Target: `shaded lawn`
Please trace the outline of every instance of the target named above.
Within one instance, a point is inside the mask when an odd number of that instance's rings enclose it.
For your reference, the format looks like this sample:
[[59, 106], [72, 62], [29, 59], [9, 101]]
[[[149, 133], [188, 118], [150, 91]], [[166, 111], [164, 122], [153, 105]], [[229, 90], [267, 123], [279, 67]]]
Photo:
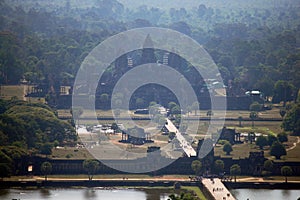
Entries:
[[299, 154], [300, 150], [300, 144], [298, 143], [295, 148], [288, 151], [286, 156], [283, 156], [283, 159], [286, 161], [293, 161], [300, 162], [300, 158]]
[[6, 86], [1, 86], [1, 98], [7, 99], [8, 100], [12, 98], [12, 97], [16, 97], [20, 100], [23, 100], [24, 94], [24, 86], [20, 85], [4, 85]]
[[215, 154], [215, 156], [227, 157], [231, 157], [234, 159], [241, 159], [249, 157], [249, 152], [257, 152], [261, 151], [257, 148], [256, 148], [255, 144], [245, 143], [243, 144], [237, 144], [232, 146], [233, 150], [230, 154], [231, 155], [226, 155], [226, 154], [223, 150], [223, 145], [217, 145], [214, 150]]
[[73, 147], [65, 147], [63, 148], [53, 148], [52, 153], [52, 158], [69, 159], [92, 159], [93, 157], [85, 148], [81, 148], [77, 149]]
[[200, 200], [206, 200], [206, 198], [203, 193], [200, 189], [199, 187], [193, 186], [183, 186], [180, 188], [184, 189], [189, 190], [194, 192]]

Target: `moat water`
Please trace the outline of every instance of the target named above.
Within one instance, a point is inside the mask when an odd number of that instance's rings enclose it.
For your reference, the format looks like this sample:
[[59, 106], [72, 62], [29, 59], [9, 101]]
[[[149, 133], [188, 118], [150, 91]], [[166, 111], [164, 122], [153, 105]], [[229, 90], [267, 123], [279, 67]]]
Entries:
[[273, 189], [275, 190], [269, 189], [237, 189], [231, 190], [231, 193], [239, 200], [248, 200], [246, 199], [253, 200], [297, 200], [300, 196], [300, 187], [299, 190], [289, 190]]
[[[0, 200], [10, 200], [14, 199], [27, 200], [39, 200], [43, 199], [52, 200], [121, 200], [167, 200], [169, 195], [174, 191], [170, 189], [115, 189], [91, 188], [53, 188], [49, 189], [0, 189]], [[300, 196], [300, 190], [284, 190], [254, 189], [235, 189], [231, 190], [232, 194], [239, 200], [264, 200], [268, 199], [277, 200], [297, 200]]]
[[10, 200], [14, 199], [27, 200], [40, 200], [44, 199], [51, 200], [167, 200], [169, 195], [172, 194], [172, 190], [168, 189], [114, 189], [92, 188], [53, 188], [49, 189], [5, 189], [0, 190], [0, 200]]

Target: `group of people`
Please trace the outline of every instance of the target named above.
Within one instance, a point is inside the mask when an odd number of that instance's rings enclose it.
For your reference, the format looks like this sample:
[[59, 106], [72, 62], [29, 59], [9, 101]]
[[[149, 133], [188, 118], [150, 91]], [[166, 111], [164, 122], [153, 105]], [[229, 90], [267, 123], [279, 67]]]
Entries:
[[224, 188], [213, 188], [213, 192], [218, 191], [223, 191]]
[[202, 177], [201, 176], [197, 176], [193, 177], [194, 176], [189, 176], [189, 179], [192, 181], [202, 181]]

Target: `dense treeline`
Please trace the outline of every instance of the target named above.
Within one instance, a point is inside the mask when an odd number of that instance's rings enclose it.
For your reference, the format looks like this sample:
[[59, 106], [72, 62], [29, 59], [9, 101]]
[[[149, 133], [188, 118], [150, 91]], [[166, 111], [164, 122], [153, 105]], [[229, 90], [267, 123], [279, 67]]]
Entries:
[[71, 124], [71, 123], [58, 119], [55, 112], [51, 108], [44, 104], [30, 103], [13, 99], [9, 101], [0, 100], [0, 178], [12, 175], [17, 175], [21, 171], [25, 171], [28, 164], [28, 158], [36, 154], [51, 155], [53, 146], [64, 145], [71, 145], [78, 140], [75, 130]]
[[38, 104], [36, 103], [32, 104], [17, 100], [6, 101], [2, 100], [0, 102], [0, 146], [4, 146], [11, 145], [20, 147], [24, 149], [35, 149], [42, 153], [45, 146], [61, 145], [74, 142], [77, 138], [75, 131], [72, 125], [68, 122], [63, 121], [58, 118], [53, 110], [47, 106], [43, 104]]
[[[57, 97], [61, 85], [71, 85], [81, 63], [90, 50], [106, 38], [116, 33], [132, 28], [150, 26], [157, 26], [171, 28], [191, 36], [205, 47], [219, 67], [227, 89], [228, 95], [244, 95], [245, 91], [255, 89], [261, 90], [268, 97], [274, 97], [273, 102], [288, 101], [296, 99], [300, 85], [300, 70], [299, 62], [300, 58], [299, 45], [300, 38], [299, 31], [299, 6], [295, 0], [283, 1], [276, 0], [272, 3], [263, 1], [252, 6], [248, 3], [228, 1], [223, 7], [219, 5], [214, 1], [191, 6], [187, 8], [174, 8], [169, 4], [167, 8], [153, 7], [149, 4], [133, 8], [128, 5], [111, 0], [92, 0], [81, 3], [73, 0], [48, 2], [42, 1], [2, 1], [0, 5], [1, 16], [0, 31], [0, 84], [16, 84], [23, 78], [32, 83], [42, 84], [47, 89], [48, 97]], [[118, 77], [115, 69], [116, 74], [112, 74], [107, 79]]]

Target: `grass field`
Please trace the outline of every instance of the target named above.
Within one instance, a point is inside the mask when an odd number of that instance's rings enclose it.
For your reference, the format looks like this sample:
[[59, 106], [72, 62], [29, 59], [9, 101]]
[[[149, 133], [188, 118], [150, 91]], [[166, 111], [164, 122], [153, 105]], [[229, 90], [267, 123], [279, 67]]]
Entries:
[[[281, 125], [282, 122], [278, 121], [255, 121], [253, 128], [251, 121], [243, 121], [241, 128], [238, 121], [225, 121], [225, 127], [236, 129], [237, 132], [245, 133], [252, 132], [266, 134], [273, 134], [277, 135], [278, 133], [282, 132]], [[235, 159], [244, 158], [249, 156], [249, 152], [255, 152], [262, 151], [254, 144], [250, 144], [247, 143], [243, 144], [233, 145], [233, 152], [231, 152], [230, 157], [233, 157]], [[72, 152], [72, 150], [68, 150], [65, 152], [62, 150], [54, 150], [54, 156], [61, 158], [69, 157], [70, 159], [81, 158], [89, 157], [87, 152], [81, 150], [78, 152]], [[193, 135], [195, 141], [205, 136], [207, 132], [209, 126], [209, 122], [205, 121], [201, 121], [199, 125], [198, 131], [196, 135]], [[288, 152], [287, 156], [283, 156], [282, 159], [290, 161], [300, 161], [300, 158], [297, 154], [297, 150], [299, 153], [300, 147], [300, 143], [295, 148], [289, 151]], [[297, 137], [293, 136], [289, 136], [289, 141], [285, 144], [287, 149], [288, 148], [292, 147], [295, 142], [297, 142]], [[215, 155], [223, 157], [229, 157], [222, 151], [222, 146], [218, 145], [215, 149]], [[273, 117], [279, 115], [278, 109], [274, 111], [267, 111], [265, 115]], [[242, 114], [246, 115], [246, 113], [250, 113], [247, 111], [230, 111], [231, 116]], [[154, 139], [160, 141], [166, 142], [167, 139], [166, 136], [157, 135]], [[148, 123], [148, 121], [142, 120], [137, 120], [133, 122], [142, 126]], [[102, 124], [108, 123], [109, 124], [115, 122], [112, 120], [100, 120], [99, 123]], [[103, 111], [97, 110], [97, 114], [109, 115], [110, 111]], [[269, 147], [264, 147], [265, 156], [271, 158], [269, 154]], [[134, 149], [131, 151], [138, 151], [138, 149]], [[195, 127], [189, 127], [189, 129], [193, 129]], [[142, 151], [146, 151], [143, 147]], [[218, 129], [222, 128], [220, 125]], [[70, 112], [65, 110], [64, 112]], [[86, 113], [87, 115], [90, 113]], [[127, 121], [121, 121], [126, 122]]]
[[205, 200], [207, 199], [202, 192], [199, 187], [193, 186], [195, 187], [189, 186], [183, 186], [182, 189], [184, 189], [189, 190], [194, 192], [200, 200]]
[[252, 122], [248, 121], [244, 122], [242, 122], [242, 127], [239, 127], [239, 122], [235, 121], [226, 121], [225, 124], [226, 127], [236, 129], [236, 131], [241, 132], [257, 132], [265, 134], [270, 134], [268, 133], [276, 134], [276, 135], [284, 130], [281, 127], [282, 122], [280, 121], [255, 121], [254, 123], [254, 127], [252, 127]]
[[40, 98], [26, 97], [25, 96], [27, 92], [32, 86], [28, 85], [1, 85], [0, 88], [0, 98], [2, 99], [9, 100], [13, 98], [15, 98], [19, 100], [23, 100], [33, 102], [38, 102], [45, 103], [45, 99], [44, 98]]
[[[225, 117], [227, 118], [238, 119], [239, 115], [245, 119], [249, 119], [249, 117], [250, 111], [244, 110], [227, 110], [226, 113]], [[281, 119], [281, 117], [279, 113], [280, 109], [281, 108], [275, 107], [272, 110], [262, 111], [257, 114], [259, 114], [259, 118], [272, 118]], [[194, 115], [194, 111], [184, 116], [191, 118], [207, 117], [207, 111], [209, 110], [198, 110], [196, 115]], [[131, 116], [138, 117], [150, 117], [146, 114], [134, 114], [134, 110], [129, 111], [121, 110], [120, 118], [121, 117], [123, 117], [128, 114]], [[112, 111], [110, 110], [96, 110], [97, 116], [100, 117], [112, 117], [113, 115]], [[59, 115], [62, 116], [71, 116], [70, 114], [70, 110], [63, 110], [63, 109], [58, 111]], [[219, 117], [223, 117], [224, 112], [221, 112], [217, 110], [213, 111], [214, 117], [219, 118]], [[86, 117], [91, 116], [93, 115], [92, 111], [85, 110], [85, 111], [82, 115], [82, 117]]]
[[300, 162], [300, 154], [299, 156], [300, 148], [300, 143], [298, 143], [294, 149], [288, 151], [286, 156], [283, 156], [283, 160], [288, 161], [293, 161]]
[[[218, 143], [214, 150], [216, 156], [227, 157], [231, 157], [235, 159], [244, 158], [248, 157], [250, 152], [260, 152], [261, 150], [254, 143], [252, 144], [248, 143], [244, 143], [242, 144], [236, 144], [232, 146], [233, 150], [230, 154], [231, 155], [226, 155], [226, 154], [223, 150], [223, 145], [220, 145]], [[300, 143], [296, 143], [298, 144], [292, 149], [287, 151], [287, 155], [281, 157], [281, 160], [277, 160], [278, 162], [282, 161], [295, 161], [300, 162], [299, 151], [300, 153]], [[289, 142], [285, 143], [286, 149], [287, 149], [293, 146], [297, 141], [297, 137], [293, 136], [289, 136]], [[265, 157], [269, 158], [270, 159], [275, 160], [275, 158], [269, 155], [270, 147], [268, 146], [263, 149]]]
[[25, 86], [26, 85], [4, 85], [6, 86], [1, 86], [1, 98], [9, 100], [10, 99], [14, 97], [18, 99], [23, 100], [24, 98], [24, 91], [26, 91]]
[[79, 148], [79, 149], [72, 147], [64, 147], [62, 148], [53, 148], [52, 153], [52, 158], [56, 158], [67, 159], [65, 158], [72, 159], [90, 159], [94, 157], [89, 153], [87, 149], [83, 148]]
[[[234, 128], [238, 132], [244, 132], [246, 133], [251, 131], [264, 134], [277, 134], [283, 131], [281, 128], [281, 121], [254, 121], [254, 128], [251, 121], [242, 121], [242, 126], [239, 128], [239, 121], [225, 121], [225, 126], [229, 128]], [[24, 96], [30, 86], [24, 85], [14, 85], [1, 86], [0, 97], [4, 99], [9, 99], [14, 98], [33, 101], [40, 101], [34, 98], [26, 99]], [[67, 147], [62, 149], [53, 149], [52, 157], [55, 158], [81, 159], [92, 158], [89, 152], [85, 148], [79, 149], [71, 148]], [[230, 156], [236, 159], [247, 157], [250, 151], [261, 151], [253, 144], [242, 144], [233, 146], [233, 151]], [[272, 118], [281, 119], [279, 112], [280, 108], [275, 106], [272, 110], [259, 112], [259, 118]], [[300, 151], [300, 145], [298, 144], [294, 149], [288, 151], [287, 155], [283, 157], [283, 160], [294, 161], [300, 161], [300, 158], [298, 154]], [[226, 111], [226, 118], [236, 119], [240, 116], [248, 120], [250, 111], [244, 111], [239, 110], [235, 111]], [[200, 122], [197, 133], [195, 136], [196, 140], [202, 137], [204, 137], [207, 132], [209, 126], [209, 122]], [[113, 114], [111, 110], [96, 110], [97, 117], [113, 117]], [[197, 116], [194, 115], [194, 111], [188, 114], [189, 118], [198, 117], [206, 117], [207, 110], [201, 110], [197, 112]], [[120, 117], [124, 117], [128, 115], [136, 117], [150, 117], [147, 115], [134, 115], [132, 111], [126, 111], [122, 110], [120, 116]], [[58, 110], [59, 116], [67, 117], [71, 117], [70, 110]], [[215, 149], [215, 154], [224, 157], [228, 156], [222, 151], [222, 146], [217, 146]], [[289, 137], [289, 142], [286, 144], [287, 148], [291, 147], [297, 141], [297, 137]], [[166, 136], [157, 135], [154, 140], [166, 142], [167, 140]], [[133, 123], [142, 126], [148, 125], [148, 121], [138, 120]], [[93, 111], [85, 111], [81, 117], [88, 117], [93, 116]], [[98, 124], [110, 124], [116, 121], [112, 120], [100, 120]], [[222, 117], [222, 112], [214, 111], [214, 118]], [[81, 120], [81, 124], [95, 124], [95, 122]], [[265, 147], [265, 156], [269, 156], [269, 149]], [[127, 122], [122, 120], [125, 126], [128, 126]], [[191, 130], [197, 127], [189, 127]]]

